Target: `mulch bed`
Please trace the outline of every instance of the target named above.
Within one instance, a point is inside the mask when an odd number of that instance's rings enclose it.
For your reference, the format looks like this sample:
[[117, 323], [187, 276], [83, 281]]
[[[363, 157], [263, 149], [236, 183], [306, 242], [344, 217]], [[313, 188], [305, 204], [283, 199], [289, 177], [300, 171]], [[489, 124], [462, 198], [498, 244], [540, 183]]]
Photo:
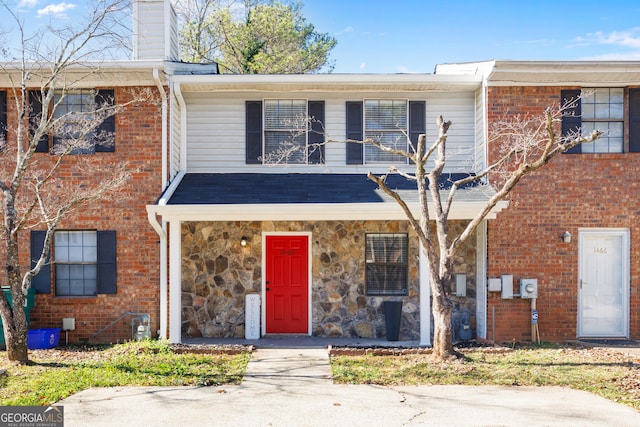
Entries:
[[252, 345], [215, 345], [199, 344], [195, 345], [189, 344], [173, 344], [169, 346], [175, 354], [218, 354], [235, 355], [243, 353], [252, 353], [256, 348]]
[[[432, 348], [422, 347], [398, 347], [376, 346], [370, 347], [329, 347], [329, 353], [331, 357], [346, 356], [360, 356], [364, 355], [383, 356], [397, 356], [419, 354], [432, 354]], [[462, 353], [469, 351], [481, 351], [493, 353], [504, 353], [513, 351], [513, 349], [493, 342], [488, 340], [478, 339], [458, 343], [454, 345], [455, 349]]]

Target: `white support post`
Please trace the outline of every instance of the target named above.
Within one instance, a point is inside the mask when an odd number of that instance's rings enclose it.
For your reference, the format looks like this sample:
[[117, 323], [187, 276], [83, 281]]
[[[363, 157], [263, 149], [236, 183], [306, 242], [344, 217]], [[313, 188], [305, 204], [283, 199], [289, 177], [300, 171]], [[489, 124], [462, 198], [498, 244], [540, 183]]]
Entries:
[[170, 235], [169, 244], [170, 283], [169, 288], [169, 341], [172, 343], [181, 343], [181, 314], [182, 310], [181, 303], [181, 225], [180, 221], [174, 220], [169, 223], [169, 231]]
[[431, 319], [430, 286], [428, 261], [424, 250], [420, 243], [419, 272], [420, 318], [420, 345], [429, 346], [431, 345]]

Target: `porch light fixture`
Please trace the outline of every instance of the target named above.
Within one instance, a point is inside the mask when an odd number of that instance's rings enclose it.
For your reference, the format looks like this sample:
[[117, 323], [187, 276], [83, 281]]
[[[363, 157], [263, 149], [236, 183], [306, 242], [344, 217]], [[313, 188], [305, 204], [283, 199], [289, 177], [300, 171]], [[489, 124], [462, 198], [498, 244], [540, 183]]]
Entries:
[[571, 241], [572, 235], [567, 231], [565, 231], [562, 235], [561, 237], [563, 242], [566, 243], [570, 243]]
[[247, 239], [244, 235], [243, 237], [242, 235], [240, 243], [242, 247], [246, 247], [247, 243]]

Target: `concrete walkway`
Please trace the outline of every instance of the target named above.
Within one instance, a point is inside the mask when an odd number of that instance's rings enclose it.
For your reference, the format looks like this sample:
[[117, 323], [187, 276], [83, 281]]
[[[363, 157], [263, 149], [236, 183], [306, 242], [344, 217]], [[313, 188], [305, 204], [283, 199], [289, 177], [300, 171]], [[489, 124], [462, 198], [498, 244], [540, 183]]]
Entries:
[[107, 426], [363, 426], [615, 426], [640, 426], [640, 413], [630, 408], [584, 392], [556, 387], [499, 387], [425, 386], [385, 387], [369, 385], [338, 385], [331, 382], [327, 348], [261, 348], [254, 352], [243, 383], [239, 386], [207, 387], [155, 387], [97, 388], [86, 390], [60, 402], [64, 409], [65, 427], [84, 426], [98, 427]]

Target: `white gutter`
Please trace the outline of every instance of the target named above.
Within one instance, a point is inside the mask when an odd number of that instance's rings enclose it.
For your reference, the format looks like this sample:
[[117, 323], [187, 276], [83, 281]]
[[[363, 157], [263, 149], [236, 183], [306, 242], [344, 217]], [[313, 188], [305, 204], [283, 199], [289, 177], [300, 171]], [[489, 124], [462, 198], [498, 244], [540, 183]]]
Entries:
[[[160, 295], [160, 326], [159, 337], [162, 339], [168, 339], [168, 323], [169, 319], [168, 300], [168, 266], [167, 262], [168, 248], [167, 225], [166, 217], [162, 215], [162, 223], [158, 222], [157, 213], [157, 205], [149, 205], [146, 207], [149, 222], [160, 238], [160, 284], [159, 289]], [[172, 195], [184, 176], [184, 172], [181, 171], [174, 179], [164, 193], [162, 198], [159, 200], [158, 205], [165, 205]]]
[[[159, 215], [170, 221], [259, 221], [269, 220], [278, 221], [309, 221], [332, 220], [406, 220], [406, 214], [394, 201], [384, 203], [351, 203], [347, 204], [325, 203], [290, 204], [244, 204], [222, 205], [153, 205], [147, 206], [147, 210]], [[453, 220], [464, 220], [471, 219], [486, 205], [486, 199], [454, 203], [449, 218]], [[508, 201], [500, 201], [487, 216], [487, 219], [494, 219], [496, 214], [508, 206]], [[408, 202], [408, 206], [415, 215], [419, 214], [421, 208], [417, 202]], [[430, 215], [434, 215], [430, 208]]]
[[[168, 101], [159, 77], [159, 71], [154, 68], [154, 78], [162, 97], [162, 187], [163, 195], [156, 205], [150, 205], [146, 206], [149, 222], [160, 238], [160, 296], [160, 323], [159, 338], [168, 339], [169, 306], [168, 295], [169, 286], [168, 271], [168, 252], [167, 217], [158, 211], [158, 206], [165, 206], [184, 176], [186, 168], [186, 106], [179, 85], [174, 85], [173, 89], [181, 110], [180, 121], [181, 130], [180, 151], [180, 171], [166, 189], [169, 173], [167, 164], [168, 150], [167, 124], [168, 120]], [[173, 156], [171, 156], [169, 167], [174, 171]], [[162, 215], [162, 222], [158, 221], [157, 215]]]
[[[169, 200], [184, 177], [187, 163], [186, 156], [187, 139], [186, 135], [187, 109], [184, 99], [180, 90], [180, 85], [173, 85], [173, 91], [180, 106], [180, 171], [173, 179], [166, 190], [166, 160], [168, 151], [167, 142], [167, 118], [163, 115], [162, 129], [163, 147], [163, 153], [162, 157], [163, 163], [163, 195], [156, 205], [151, 205], [147, 206], [147, 213], [149, 221], [160, 238], [160, 338], [165, 339], [170, 338], [168, 333], [169, 327], [169, 303], [168, 299], [169, 281], [169, 266], [167, 260], [167, 253], [169, 240], [167, 236], [167, 217], [157, 210], [159, 206], [166, 206]], [[170, 162], [171, 170], [174, 170], [173, 163], [173, 156], [171, 156]], [[158, 222], [157, 215], [162, 215], [162, 225]], [[166, 95], [163, 99], [163, 105], [166, 98]]]
[[168, 141], [167, 134], [167, 127], [168, 105], [167, 97], [159, 75], [159, 70], [156, 68], [153, 69], [153, 76], [162, 99], [162, 108], [161, 112], [162, 122], [162, 145], [161, 149], [162, 161], [162, 192], [166, 188], [167, 182], [167, 151], [168, 153], [167, 145]]
[[[176, 176], [171, 182], [169, 186], [164, 192], [161, 199], [159, 199], [157, 205], [151, 205], [147, 207], [148, 211], [151, 207], [155, 213], [157, 211], [156, 206], [166, 206], [168, 201], [171, 197], [182, 180], [186, 173], [184, 171], [180, 171]], [[157, 212], [161, 215], [163, 213]]]
[[[159, 247], [160, 265], [159, 290], [160, 294], [159, 296], [160, 306], [159, 321], [160, 325], [159, 336], [162, 339], [167, 339], [167, 333], [168, 305], [167, 297], [168, 285], [168, 271], [166, 262], [167, 250], [166, 220], [163, 218], [160, 224], [155, 213], [148, 211], [148, 218], [149, 222], [160, 238]], [[164, 191], [167, 184], [167, 143], [168, 145], [167, 130], [168, 104], [166, 93], [160, 79], [159, 70], [156, 68], [153, 69], [153, 76], [162, 99], [162, 108], [161, 112], [162, 122], [161, 150], [162, 176], [161, 191]]]

